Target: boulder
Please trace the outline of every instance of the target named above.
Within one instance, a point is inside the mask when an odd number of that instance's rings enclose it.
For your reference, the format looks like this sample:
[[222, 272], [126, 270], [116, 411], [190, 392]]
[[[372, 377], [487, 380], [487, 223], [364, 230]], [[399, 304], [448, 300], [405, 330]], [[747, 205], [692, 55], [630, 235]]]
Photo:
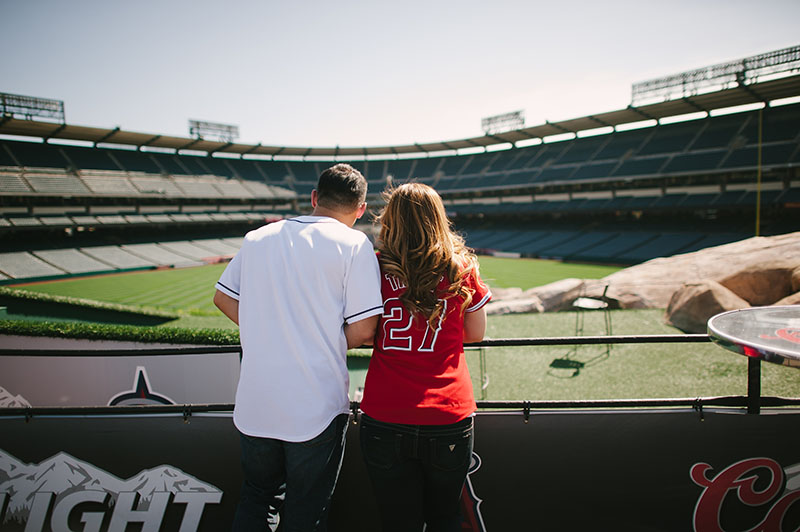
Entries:
[[798, 305], [800, 305], [800, 290], [774, 303], [775, 306]]
[[794, 268], [774, 268], [767, 265], [751, 265], [719, 281], [724, 286], [753, 306], [761, 306], [770, 305], [794, 292], [792, 288], [792, 275]]
[[708, 280], [700, 282], [685, 284], [675, 292], [669, 302], [666, 312], [666, 322], [688, 333], [705, 333], [707, 328], [707, 322], [713, 316], [722, 312], [750, 307], [749, 303], [718, 282]]
[[[703, 249], [695, 252], [653, 259], [644, 263], [621, 270], [602, 279], [609, 284], [609, 296], [619, 301], [622, 308], [665, 308], [675, 292], [685, 284], [709, 280], [720, 282], [737, 276], [742, 272], [751, 272], [750, 279], [756, 279], [751, 273], [766, 268], [773, 270], [788, 270], [792, 272], [789, 283], [800, 283], [800, 274], [793, 273], [800, 268], [800, 232], [769, 237], [756, 237], [720, 246]], [[791, 293], [790, 289], [784, 295]], [[631, 304], [636, 307], [625, 306]]]
[[535, 296], [504, 300], [490, 301], [486, 306], [486, 313], [489, 315], [499, 315], [517, 313], [539, 313], [544, 312], [544, 308], [540, 299]]
[[522, 298], [523, 294], [522, 289], [518, 287], [506, 288], [495, 287], [491, 287], [492, 301], [497, 301]]
[[791, 280], [792, 292], [796, 292], [800, 291], [800, 265], [799, 267], [794, 268], [791, 275]]
[[523, 292], [525, 298], [535, 297], [540, 300], [545, 312], [551, 312], [570, 309], [573, 301], [584, 294], [585, 281], [575, 278], [567, 278], [542, 286], [529, 289]]

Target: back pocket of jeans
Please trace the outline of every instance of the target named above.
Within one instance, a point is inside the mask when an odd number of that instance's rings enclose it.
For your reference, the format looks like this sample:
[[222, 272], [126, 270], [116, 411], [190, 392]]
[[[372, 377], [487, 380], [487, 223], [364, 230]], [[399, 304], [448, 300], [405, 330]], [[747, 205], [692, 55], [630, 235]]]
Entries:
[[456, 470], [462, 468], [467, 469], [471, 455], [471, 440], [469, 432], [464, 434], [442, 437], [438, 437], [431, 441], [431, 465], [435, 468], [446, 471]]
[[367, 430], [362, 427], [362, 431], [360, 436], [362, 453], [368, 466], [380, 469], [390, 469], [397, 462], [399, 454], [397, 436], [388, 432]]

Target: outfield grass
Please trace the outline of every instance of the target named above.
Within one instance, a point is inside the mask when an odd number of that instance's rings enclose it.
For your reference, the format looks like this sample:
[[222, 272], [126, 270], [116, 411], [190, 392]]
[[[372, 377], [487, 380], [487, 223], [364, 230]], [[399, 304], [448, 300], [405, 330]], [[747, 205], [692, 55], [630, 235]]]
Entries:
[[[24, 290], [130, 305], [136, 305], [175, 310], [182, 310], [187, 314], [198, 316], [220, 316], [219, 312], [213, 304], [214, 285], [224, 269], [224, 263], [200, 267], [135, 272], [40, 283], [18, 286]], [[493, 287], [519, 287], [523, 289], [539, 286], [568, 277], [599, 279], [621, 268], [612, 266], [562, 263], [557, 261], [545, 260], [480, 257], [481, 276]]]
[[214, 285], [224, 269], [225, 263], [199, 267], [146, 271], [79, 278], [23, 285], [15, 285], [15, 287], [37, 292], [131, 305], [136, 305], [175, 310], [182, 310], [188, 314], [214, 316], [221, 315], [212, 302], [214, 291]]
[[[481, 374], [480, 352], [468, 350], [467, 358], [474, 381], [476, 397], [492, 400], [565, 400], [623, 398], [703, 397], [722, 395], [746, 395], [747, 359], [710, 344], [615, 345], [607, 358], [600, 346], [572, 347], [485, 348], [485, 374]], [[118, 303], [176, 310], [181, 317], [159, 327], [230, 329], [237, 327], [212, 306], [213, 286], [224, 268], [224, 264], [193, 268], [140, 272], [35, 284], [20, 287], [27, 290]], [[481, 257], [481, 273], [491, 286], [530, 288], [568, 277], [599, 278], [617, 271], [617, 267], [562, 263], [551, 261]], [[575, 312], [489, 316], [487, 337], [506, 338], [571, 336], [575, 334]], [[677, 334], [681, 332], [663, 323], [663, 310], [621, 310], [611, 312], [614, 334]], [[800, 397], [800, 371], [769, 364], [762, 364], [762, 391], [764, 395]], [[601, 313], [588, 313], [583, 334], [604, 335]], [[553, 360], [568, 358], [586, 364], [580, 371], [550, 367]], [[488, 378], [488, 387], [482, 388], [483, 378]]]
[[530, 259], [523, 258], [515, 259], [484, 256], [480, 256], [480, 269], [481, 277], [491, 286], [505, 288], [518, 287], [524, 290], [567, 278], [598, 279], [611, 274], [622, 268], [617, 266], [574, 263], [564, 263], [552, 260]]

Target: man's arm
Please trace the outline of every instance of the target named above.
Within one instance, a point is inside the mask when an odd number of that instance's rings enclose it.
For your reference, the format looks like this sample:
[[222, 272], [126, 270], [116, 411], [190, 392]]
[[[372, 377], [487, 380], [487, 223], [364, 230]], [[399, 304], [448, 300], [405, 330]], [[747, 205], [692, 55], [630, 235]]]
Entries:
[[226, 316], [239, 326], [239, 301], [218, 290], [217, 290], [214, 296], [213, 301], [214, 303], [223, 313]]
[[344, 331], [347, 341], [348, 350], [363, 345], [372, 345], [380, 315], [376, 315], [354, 322], [344, 324]]

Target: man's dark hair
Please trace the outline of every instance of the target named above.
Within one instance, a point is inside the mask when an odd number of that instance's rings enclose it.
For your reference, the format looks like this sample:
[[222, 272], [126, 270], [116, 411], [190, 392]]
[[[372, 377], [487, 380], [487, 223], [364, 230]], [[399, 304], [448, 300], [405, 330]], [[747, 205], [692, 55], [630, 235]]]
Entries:
[[320, 176], [317, 186], [317, 197], [319, 205], [330, 209], [349, 212], [356, 210], [365, 200], [367, 191], [367, 181], [360, 172], [349, 164], [339, 163], [325, 170]]

